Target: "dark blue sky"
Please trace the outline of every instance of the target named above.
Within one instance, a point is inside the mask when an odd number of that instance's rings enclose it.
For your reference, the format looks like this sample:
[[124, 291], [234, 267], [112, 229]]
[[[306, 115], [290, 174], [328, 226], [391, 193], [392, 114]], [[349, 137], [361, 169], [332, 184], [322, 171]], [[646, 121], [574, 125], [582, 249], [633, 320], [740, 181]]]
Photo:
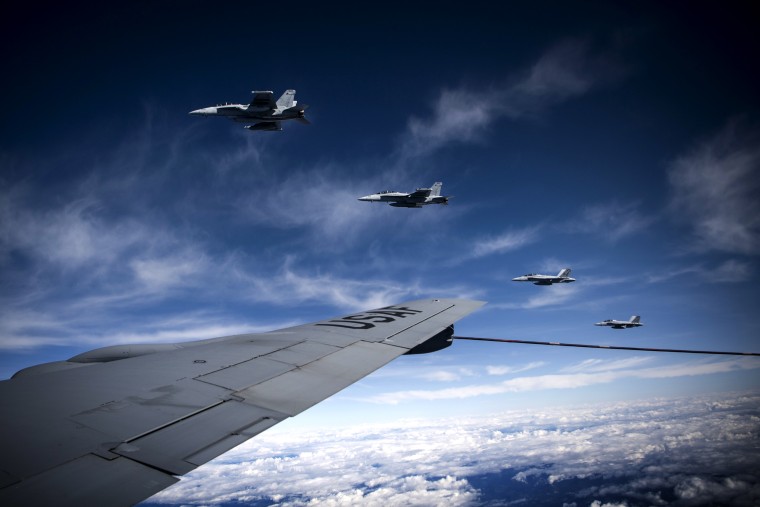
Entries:
[[[243, 100], [251, 87], [264, 83], [275, 91], [290, 87], [309, 91], [318, 102], [321, 123], [354, 131], [371, 123], [382, 129], [402, 127], [407, 115], [422, 114], [442, 85], [499, 85], [511, 69], [528, 67], [542, 52], [566, 38], [581, 39], [603, 55], [618, 62], [626, 75], [606, 97], [593, 97], [599, 108], [636, 132], [656, 128], [664, 140], [683, 141], [705, 134], [727, 115], [756, 113], [758, 76], [753, 64], [758, 44], [749, 7], [739, 2], [720, 7], [704, 3], [670, 3], [666, 8], [657, 4], [589, 2], [581, 4], [542, 2], [533, 5], [439, 4], [435, 8], [393, 3], [357, 6], [315, 4], [280, 6], [251, 2], [231, 2], [212, 6], [206, 2], [144, 3], [122, 6], [5, 8], [3, 32], [7, 78], [3, 86], [8, 97], [2, 135], [11, 145], [32, 139], [65, 141], [65, 133], [104, 126], [111, 117], [120, 119], [120, 128], [127, 129], [141, 121], [144, 103], [159, 103], [168, 115], [177, 115], [200, 99], [228, 90], [219, 100]], [[343, 136], [328, 135], [324, 126], [314, 147]], [[324, 146], [331, 154], [343, 144]], [[101, 104], [106, 102], [112, 115], [104, 115]], [[345, 107], [333, 107], [338, 99], [346, 103]], [[588, 116], [588, 107], [576, 106]]]
[[[555, 331], [533, 326], [538, 311], [569, 335], [584, 336], [587, 322], [645, 312], [658, 319], [656, 336], [685, 334], [679, 318], [712, 322], [695, 340], [706, 346], [718, 336], [734, 347], [750, 348], [759, 328], [750, 317], [757, 300], [758, 211], [757, 34], [745, 5], [604, 3], [517, 5], [317, 5], [183, 2], [91, 7], [11, 7], [2, 18], [7, 73], [1, 137], [3, 210], [2, 259], [7, 349], [28, 351], [47, 344], [79, 348], [110, 341], [111, 320], [148, 339], [173, 315], [211, 311], [219, 322], [240, 326], [306, 319], [372, 302], [436, 293], [481, 297], [492, 303], [483, 320], [494, 333]], [[224, 101], [247, 101], [251, 89], [297, 88], [297, 99], [308, 104], [313, 126], [289, 125], [283, 133], [251, 133], [228, 121], [187, 116], [190, 110]], [[382, 188], [410, 189], [437, 181], [455, 198], [447, 209], [398, 210], [355, 202], [354, 198]], [[506, 282], [521, 272], [556, 269], [570, 265], [581, 281], [563, 292], [537, 291]], [[73, 306], [87, 308], [88, 321], [69, 321]], [[10, 375], [17, 361], [5, 360]]]
[[[382, 4], [147, 2], [115, 6], [28, 5], [4, 7], [0, 22], [4, 50], [3, 110], [0, 138], [0, 379], [23, 367], [115, 343], [189, 340], [274, 328], [421, 297], [473, 297], [490, 303], [457, 326], [462, 335], [684, 348], [760, 350], [757, 318], [760, 235], [759, 36], [749, 3], [653, 2]], [[304, 424], [483, 414], [514, 406], [539, 409], [558, 405], [758, 389], [758, 361], [556, 350], [459, 343], [435, 355], [398, 361], [301, 419]], [[313, 125], [285, 124], [283, 132], [249, 132], [223, 119], [190, 117], [188, 111], [222, 102], [247, 102], [252, 90], [273, 90], [277, 96], [292, 87]], [[359, 202], [355, 198], [382, 189], [412, 190], [441, 180], [452, 204], [413, 210]], [[570, 266], [578, 282], [560, 288], [511, 283], [510, 279], [527, 272], [555, 272]], [[593, 322], [642, 314], [643, 328], [619, 332], [593, 327]]]

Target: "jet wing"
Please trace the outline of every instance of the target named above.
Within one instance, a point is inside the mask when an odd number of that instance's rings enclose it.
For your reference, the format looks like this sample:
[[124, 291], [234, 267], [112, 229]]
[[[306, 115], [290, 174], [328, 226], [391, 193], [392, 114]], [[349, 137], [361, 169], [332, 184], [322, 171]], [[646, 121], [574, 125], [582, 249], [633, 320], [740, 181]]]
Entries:
[[294, 416], [348, 386], [416, 346], [446, 336], [452, 323], [480, 307], [483, 302], [452, 299], [414, 301], [262, 334], [241, 335], [178, 345], [175, 349], [157, 348], [157, 352], [108, 362], [61, 363], [66, 369], [39, 369], [0, 383], [0, 505], [131, 505], [171, 485], [182, 475], [289, 417]]
[[408, 197], [413, 198], [426, 198], [430, 195], [431, 191], [431, 189], [417, 189], [416, 191], [409, 194]]
[[257, 108], [265, 108], [274, 109], [277, 107], [275, 102], [273, 98], [273, 91], [254, 91], [252, 101], [251, 99], [250, 106]]

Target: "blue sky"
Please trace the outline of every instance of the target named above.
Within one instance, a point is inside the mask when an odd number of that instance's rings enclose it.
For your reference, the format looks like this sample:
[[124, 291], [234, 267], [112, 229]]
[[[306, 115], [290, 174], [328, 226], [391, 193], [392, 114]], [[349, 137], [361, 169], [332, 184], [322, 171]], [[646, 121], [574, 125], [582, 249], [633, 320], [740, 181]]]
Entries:
[[[20, 368], [116, 343], [170, 342], [273, 329], [421, 297], [462, 297], [486, 300], [488, 305], [456, 325], [460, 335], [658, 347], [760, 351], [757, 313], [760, 242], [760, 139], [757, 62], [758, 38], [745, 7], [591, 2], [582, 4], [397, 6], [212, 4], [185, 2], [89, 8], [49, 7], [44, 15], [19, 6], [2, 17], [6, 73], [0, 143], [0, 376], [6, 379]], [[483, 416], [517, 408], [544, 411], [552, 407], [758, 390], [760, 361], [750, 358], [714, 358], [460, 342], [437, 354], [403, 358], [272, 432], [428, 417]], [[294, 87], [313, 125], [285, 124], [283, 132], [249, 132], [223, 119], [189, 117], [188, 111], [222, 102], [246, 102], [255, 88], [280, 92]], [[412, 190], [440, 180], [452, 204], [405, 210], [355, 200], [380, 189]], [[557, 288], [510, 282], [527, 272], [554, 272], [570, 266], [578, 282]], [[620, 332], [594, 327], [594, 321], [641, 314], [644, 327]]]

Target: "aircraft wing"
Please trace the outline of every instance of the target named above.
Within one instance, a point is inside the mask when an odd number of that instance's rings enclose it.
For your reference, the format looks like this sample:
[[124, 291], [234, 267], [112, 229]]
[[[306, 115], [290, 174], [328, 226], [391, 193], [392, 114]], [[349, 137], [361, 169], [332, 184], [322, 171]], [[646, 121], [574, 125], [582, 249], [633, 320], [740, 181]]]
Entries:
[[250, 106], [253, 106], [257, 108], [265, 108], [274, 109], [277, 107], [274, 99], [273, 98], [273, 91], [254, 91]]
[[108, 362], [53, 363], [64, 369], [37, 369], [0, 383], [0, 505], [132, 505], [171, 485], [182, 475], [289, 417], [294, 416], [348, 386], [397, 357], [422, 344], [429, 346], [452, 336], [452, 323], [480, 307], [483, 302], [452, 299], [415, 301], [262, 334], [248, 334], [156, 348], [156, 352]]
[[409, 194], [408, 197], [413, 198], [425, 198], [429, 196], [431, 192], [431, 189], [426, 189], [422, 188], [424, 189], [418, 189], [415, 191]]

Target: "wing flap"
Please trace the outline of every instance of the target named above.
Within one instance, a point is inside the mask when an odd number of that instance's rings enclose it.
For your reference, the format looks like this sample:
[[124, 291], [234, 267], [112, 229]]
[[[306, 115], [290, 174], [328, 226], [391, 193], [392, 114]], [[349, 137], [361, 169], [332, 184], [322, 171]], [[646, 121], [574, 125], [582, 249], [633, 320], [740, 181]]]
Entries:
[[339, 347], [309, 341], [299, 343], [247, 361], [206, 374], [196, 377], [195, 380], [226, 388], [234, 391], [238, 391], [267, 380], [282, 374], [339, 350]]
[[406, 352], [404, 348], [378, 343], [357, 342], [330, 355], [287, 373], [234, 394], [241, 397], [248, 403], [290, 415], [295, 415], [336, 393]]
[[[108, 434], [111, 439], [117, 441], [126, 440], [151, 431], [204, 410], [219, 403], [221, 397], [225, 396], [228, 391], [216, 387], [198, 383], [190, 379], [185, 379], [172, 385], [164, 386], [120, 400], [115, 400], [92, 409], [72, 415], [69, 419], [83, 426]], [[155, 392], [159, 392], [161, 396], [154, 396]]]
[[269, 354], [265, 358], [271, 360], [278, 361], [295, 366], [301, 366], [340, 350], [340, 348], [335, 346], [307, 341]]
[[139, 438], [121, 444], [113, 449], [112, 452], [173, 474], [180, 475], [188, 472], [288, 417], [283, 414], [231, 400], [229, 400], [193, 416]]
[[121, 506], [131, 506], [177, 482], [178, 478], [152, 468], [124, 458], [108, 460], [91, 454], [87, 454], [77, 459], [4, 489], [0, 493], [0, 499], [4, 505], [45, 506], [93, 506], [98, 505]]
[[195, 378], [195, 380], [236, 391], [269, 379], [295, 368], [293, 365], [271, 360], [266, 358], [257, 358], [245, 362], [204, 375]]

